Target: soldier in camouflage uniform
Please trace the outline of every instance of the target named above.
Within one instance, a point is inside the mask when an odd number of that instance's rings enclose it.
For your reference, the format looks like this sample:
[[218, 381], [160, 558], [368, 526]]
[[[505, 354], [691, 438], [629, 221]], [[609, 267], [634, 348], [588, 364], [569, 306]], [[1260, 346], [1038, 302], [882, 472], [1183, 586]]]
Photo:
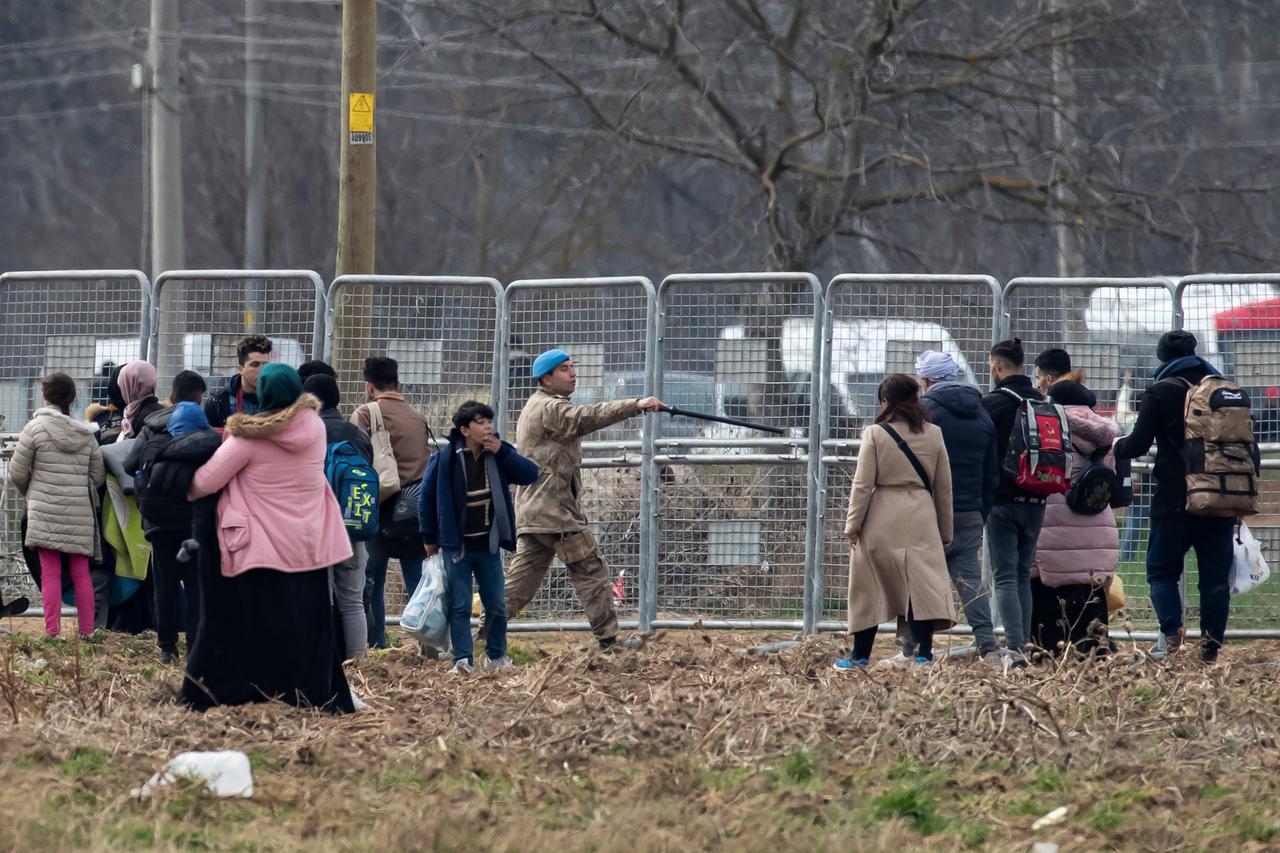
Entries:
[[580, 504], [581, 437], [644, 412], [657, 412], [662, 405], [656, 397], [575, 406], [569, 399], [576, 387], [576, 373], [570, 354], [556, 348], [540, 355], [533, 363], [533, 377], [540, 385], [523, 408], [517, 424], [517, 451], [537, 464], [540, 474], [532, 485], [521, 487], [516, 491], [517, 551], [509, 566], [506, 584], [506, 611], [514, 617], [534, 597], [554, 557], [558, 555], [568, 569], [573, 586], [584, 607], [592, 630], [603, 649], [617, 642], [618, 622], [611, 598], [609, 575]]

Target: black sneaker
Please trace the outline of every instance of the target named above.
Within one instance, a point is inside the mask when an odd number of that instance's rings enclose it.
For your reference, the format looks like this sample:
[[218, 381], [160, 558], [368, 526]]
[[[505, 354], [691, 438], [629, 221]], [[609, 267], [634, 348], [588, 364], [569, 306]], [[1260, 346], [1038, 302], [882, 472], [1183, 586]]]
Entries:
[[617, 644], [617, 637], [615, 636], [599, 638], [597, 639], [600, 650], [611, 650], [615, 648]]
[[162, 656], [161, 661], [163, 665], [171, 665], [175, 664], [179, 661], [179, 657], [177, 651], [172, 649], [162, 649]]
[[1206, 644], [1201, 646], [1200, 651], [1200, 658], [1203, 663], [1208, 664], [1212, 664], [1218, 662], [1219, 652], [1219, 647], [1215, 645], [1211, 646]]

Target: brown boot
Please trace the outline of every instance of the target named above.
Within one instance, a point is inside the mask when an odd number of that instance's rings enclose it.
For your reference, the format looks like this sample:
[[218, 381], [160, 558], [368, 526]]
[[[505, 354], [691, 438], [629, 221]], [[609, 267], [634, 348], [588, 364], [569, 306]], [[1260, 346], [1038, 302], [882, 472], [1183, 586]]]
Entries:
[[1165, 636], [1166, 646], [1166, 657], [1170, 657], [1174, 656], [1180, 652], [1184, 645], [1185, 639], [1185, 627], [1181, 627], [1176, 634]]

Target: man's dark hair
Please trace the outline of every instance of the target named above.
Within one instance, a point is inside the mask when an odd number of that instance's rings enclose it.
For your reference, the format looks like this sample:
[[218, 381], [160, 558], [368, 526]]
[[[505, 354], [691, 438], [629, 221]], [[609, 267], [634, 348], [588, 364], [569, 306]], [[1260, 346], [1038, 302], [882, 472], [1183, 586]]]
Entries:
[[325, 375], [336, 379], [337, 375], [333, 367], [326, 362], [317, 359], [304, 362], [298, 369], [298, 373], [300, 377], [304, 382], [310, 377], [314, 375]]
[[197, 372], [190, 370], [184, 370], [175, 376], [172, 385], [172, 394], [174, 402], [195, 401], [197, 396], [207, 391], [207, 385], [204, 379]]
[[66, 414], [70, 414], [70, 406], [76, 396], [76, 387], [73, 379], [65, 373], [55, 372], [46, 377], [42, 381], [42, 391], [45, 400]]
[[363, 374], [364, 380], [371, 383], [378, 390], [383, 391], [393, 389], [398, 382], [398, 364], [396, 360], [388, 357], [370, 356], [365, 359]]
[[244, 337], [238, 344], [236, 349], [238, 364], [243, 366], [248, 359], [250, 353], [257, 352], [268, 354], [272, 352], [272, 341], [266, 335], [252, 335]]
[[320, 400], [323, 409], [332, 409], [337, 408], [341, 400], [340, 390], [335, 377], [322, 373], [318, 373], [310, 375], [303, 384], [303, 391], [311, 394]]
[[1034, 366], [1046, 374], [1056, 377], [1064, 376], [1072, 372], [1072, 365], [1069, 353], [1063, 348], [1051, 348], [1043, 351], [1035, 358]]
[[1023, 366], [1025, 358], [1022, 342], [1018, 337], [1007, 340], [1003, 340], [992, 347], [990, 351], [991, 356], [1001, 359], [1014, 368], [1019, 368]]
[[487, 404], [474, 400], [469, 400], [464, 402], [454, 414], [452, 420], [454, 426], [460, 429], [469, 425], [478, 418], [484, 418], [492, 421], [495, 417], [493, 409]]

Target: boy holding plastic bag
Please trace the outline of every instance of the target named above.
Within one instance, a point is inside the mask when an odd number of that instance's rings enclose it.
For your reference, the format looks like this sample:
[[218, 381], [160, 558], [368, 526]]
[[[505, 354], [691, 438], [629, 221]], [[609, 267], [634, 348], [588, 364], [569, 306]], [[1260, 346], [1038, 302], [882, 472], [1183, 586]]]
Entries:
[[516, 537], [515, 512], [509, 489], [511, 485], [530, 485], [538, 478], [538, 467], [493, 433], [493, 410], [482, 402], [466, 401], [453, 416], [454, 427], [445, 446], [429, 460], [422, 481], [419, 520], [426, 556], [442, 555], [447, 582], [448, 620], [454, 660], [453, 674], [467, 674], [473, 670], [473, 643], [470, 628], [473, 575], [485, 610], [488, 627], [485, 668], [505, 669], [513, 665], [506, 653], [505, 587], [500, 549], [515, 551]]

